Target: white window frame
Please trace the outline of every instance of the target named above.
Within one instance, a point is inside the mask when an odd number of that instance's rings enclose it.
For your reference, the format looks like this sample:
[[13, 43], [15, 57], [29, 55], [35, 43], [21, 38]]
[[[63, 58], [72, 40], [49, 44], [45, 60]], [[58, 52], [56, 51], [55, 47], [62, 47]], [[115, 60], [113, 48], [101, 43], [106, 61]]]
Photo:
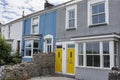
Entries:
[[109, 24], [109, 5], [108, 0], [89, 0], [88, 3], [88, 11], [87, 9], [88, 13], [88, 27], [92, 25], [99, 25], [103, 23], [93, 24], [92, 23], [92, 10], [91, 5], [92, 5], [103, 2], [105, 3], [105, 20], [104, 24]]
[[[110, 58], [109, 62], [110, 62], [110, 65], [109, 65], [110, 67], [104, 67], [104, 60], [103, 60], [103, 56], [105, 55], [103, 54], [103, 42], [105, 42], [105, 41], [96, 41], [99, 42], [99, 49], [101, 50], [99, 52], [100, 52], [100, 67], [92, 67], [92, 66], [87, 66], [87, 62], [86, 61], [87, 59], [86, 59], [86, 42], [78, 42], [77, 44], [79, 44], [79, 43], [83, 43], [83, 66], [79, 65], [79, 63], [77, 63], [77, 65], [78, 67], [86, 67], [87, 68], [111, 69], [112, 67], [114, 67], [115, 64], [114, 55], [116, 55], [114, 54], [114, 41], [110, 41], [108, 40], [109, 43], [109, 54], [108, 54]], [[79, 58], [77, 60], [79, 62]], [[91, 42], [94, 42], [94, 41], [91, 41]], [[79, 55], [77, 55], [77, 58]], [[89, 41], [87, 41], [88, 43]], [[78, 47], [77, 47], [78, 48]], [[77, 50], [78, 50], [78, 49]]]
[[[73, 6], [68, 6], [66, 9], [66, 25], [65, 29], [73, 29], [77, 28], [77, 5], [71, 5]], [[75, 17], [74, 21], [75, 19], [75, 23], [74, 27], [69, 27], [69, 15], [68, 15], [70, 10], [75, 10]]]
[[[25, 58], [32, 58], [34, 53], [33, 52], [34, 49], [39, 49], [39, 40], [25, 40], [25, 44], [24, 55]], [[26, 56], [26, 49], [31, 49], [31, 56]], [[38, 41], [38, 48], [34, 48], [34, 41]], [[26, 47], [26, 42], [29, 41], [31, 42], [31, 47]]]
[[[34, 16], [36, 17], [31, 18], [31, 34], [39, 34], [39, 16]], [[33, 33], [33, 25], [37, 25], [36, 24], [38, 25], [38, 33]], [[33, 24], [33, 19], [36, 18], [37, 18], [37, 22]]]
[[8, 25], [8, 38], [11, 38], [11, 25]]
[[[53, 35], [48, 34], [48, 36], [47, 34], [44, 38], [44, 51], [42, 52], [47, 53], [48, 51], [47, 50], [47, 46], [50, 45], [51, 45], [51, 52], [53, 52]], [[51, 39], [51, 44], [47, 44], [47, 40], [50, 39]]]

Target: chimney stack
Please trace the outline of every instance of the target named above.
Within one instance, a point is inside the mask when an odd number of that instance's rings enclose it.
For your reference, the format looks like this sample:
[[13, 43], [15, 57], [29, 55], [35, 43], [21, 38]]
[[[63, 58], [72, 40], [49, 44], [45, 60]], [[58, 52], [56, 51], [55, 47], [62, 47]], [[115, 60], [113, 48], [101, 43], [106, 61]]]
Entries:
[[44, 8], [47, 9], [53, 7], [54, 5], [49, 3], [48, 0], [45, 0]]

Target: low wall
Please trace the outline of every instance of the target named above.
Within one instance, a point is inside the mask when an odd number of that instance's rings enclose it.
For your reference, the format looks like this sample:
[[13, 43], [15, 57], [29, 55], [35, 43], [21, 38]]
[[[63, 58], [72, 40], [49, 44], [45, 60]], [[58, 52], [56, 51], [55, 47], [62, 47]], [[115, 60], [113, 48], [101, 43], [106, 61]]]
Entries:
[[34, 77], [48, 75], [53, 75], [55, 72], [55, 54], [53, 53], [49, 54], [35, 54], [33, 58], [33, 61], [29, 63], [22, 63], [17, 65], [11, 66], [5, 66], [4, 73], [2, 76], [3, 77], [2, 80], [25, 80], [29, 78]]

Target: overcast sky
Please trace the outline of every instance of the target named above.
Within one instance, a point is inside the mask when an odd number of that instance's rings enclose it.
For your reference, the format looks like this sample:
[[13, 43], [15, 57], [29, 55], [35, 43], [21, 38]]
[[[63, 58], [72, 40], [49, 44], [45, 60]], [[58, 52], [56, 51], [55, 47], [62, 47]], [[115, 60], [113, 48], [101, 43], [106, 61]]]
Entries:
[[[7, 23], [11, 21], [21, 17], [22, 15], [22, 11], [24, 10], [25, 11], [25, 15], [30, 14], [43, 9], [44, 7], [45, 0], [0, 0], [0, 22], [3, 23]], [[53, 4], [56, 5], [63, 3], [67, 1], [71, 1], [69, 0], [48, 0], [48, 2]]]

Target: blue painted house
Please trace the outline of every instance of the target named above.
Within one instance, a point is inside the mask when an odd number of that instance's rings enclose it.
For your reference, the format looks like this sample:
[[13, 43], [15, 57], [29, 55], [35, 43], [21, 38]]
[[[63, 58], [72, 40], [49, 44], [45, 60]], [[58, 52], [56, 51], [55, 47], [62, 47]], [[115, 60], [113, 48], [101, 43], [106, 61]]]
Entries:
[[54, 7], [52, 8], [53, 5], [52, 5], [48, 3], [49, 4], [45, 6], [45, 10], [40, 11], [29, 15], [25, 16], [23, 21], [23, 25], [22, 40], [22, 62], [31, 62], [33, 57], [33, 54], [39, 52], [46, 53], [50, 52], [54, 52], [55, 48], [55, 44], [56, 32], [56, 9], [55, 11]]

